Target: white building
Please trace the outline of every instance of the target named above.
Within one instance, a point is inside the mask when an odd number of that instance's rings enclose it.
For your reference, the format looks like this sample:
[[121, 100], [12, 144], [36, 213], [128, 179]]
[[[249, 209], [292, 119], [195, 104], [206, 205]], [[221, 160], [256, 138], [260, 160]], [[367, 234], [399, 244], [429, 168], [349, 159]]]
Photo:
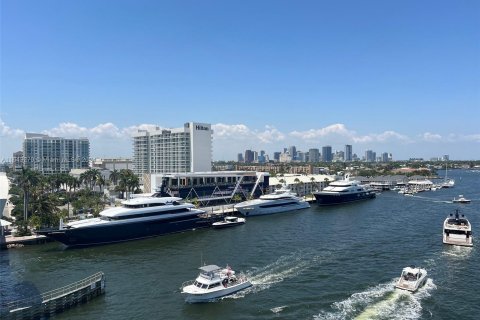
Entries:
[[67, 173], [72, 169], [85, 168], [89, 168], [90, 148], [90, 144], [88, 138], [70, 139], [59, 137], [51, 137], [45, 134], [27, 133], [23, 143], [23, 165], [28, 168], [39, 171], [43, 174]]
[[320, 191], [324, 188], [331, 182], [336, 180], [336, 177], [332, 175], [315, 174], [311, 175], [289, 174], [285, 174], [285, 175], [273, 177], [270, 177], [269, 181], [270, 185], [270, 190], [271, 192], [277, 188], [284, 184], [295, 193], [300, 196], [304, 196], [314, 193], [312, 192]]
[[133, 159], [134, 172], [138, 175], [157, 173], [195, 172], [206, 171], [211, 171], [212, 161], [212, 137], [213, 131], [210, 124], [189, 122], [184, 124], [184, 128], [168, 129], [163, 129], [157, 128], [151, 131], [143, 130], [139, 130], [133, 137], [134, 156]]

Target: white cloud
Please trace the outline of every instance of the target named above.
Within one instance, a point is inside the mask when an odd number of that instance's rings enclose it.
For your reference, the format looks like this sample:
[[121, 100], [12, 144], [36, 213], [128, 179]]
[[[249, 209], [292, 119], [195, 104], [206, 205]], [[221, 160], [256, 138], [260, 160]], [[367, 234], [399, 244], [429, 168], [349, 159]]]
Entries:
[[139, 124], [141, 125], [132, 126], [124, 128], [121, 130], [122, 134], [122, 136], [129, 138], [133, 136], [133, 134], [138, 132], [138, 130], [155, 130], [156, 128], [160, 128], [160, 129], [162, 128], [158, 126], [153, 124]]
[[246, 125], [240, 124], [231, 125], [220, 123], [212, 125], [212, 128], [214, 132], [214, 139], [217, 138], [221, 139], [230, 138], [242, 139], [247, 137], [251, 137], [253, 135], [250, 129]]
[[22, 130], [18, 129], [13, 129], [11, 128], [3, 122], [3, 121], [0, 117], [0, 136], [4, 137], [19, 138], [24, 136], [25, 134], [26, 133]]
[[242, 140], [253, 140], [253, 142], [259, 141], [259, 142], [268, 144], [273, 142], [282, 141], [285, 139], [285, 135], [274, 127], [266, 124], [264, 131], [252, 130], [244, 124], [237, 124], [231, 125], [219, 123], [211, 126], [214, 132], [214, 140], [225, 140], [229, 139]]
[[355, 135], [355, 131], [350, 131], [346, 128], [344, 124], [333, 124], [324, 128], [316, 129], [312, 129], [305, 131], [294, 131], [290, 133], [291, 136], [299, 138], [306, 140], [314, 140], [335, 134], [348, 137], [352, 137]]
[[354, 131], [349, 129], [343, 124], [333, 124], [326, 127], [318, 129], [312, 129], [305, 131], [294, 131], [290, 133], [291, 136], [305, 140], [314, 142], [319, 139], [324, 138], [332, 139], [335, 137], [339, 137], [345, 142], [361, 143], [382, 142], [386, 142], [394, 140], [400, 141], [406, 143], [412, 142], [412, 140], [406, 136], [393, 131], [386, 131], [379, 134], [359, 135]]
[[54, 136], [71, 138], [80, 137], [80, 136], [84, 137], [88, 136], [89, 130], [88, 128], [79, 126], [79, 125], [74, 123], [68, 122], [64, 122], [66, 123], [60, 123], [59, 126], [51, 129], [45, 130], [42, 131], [43, 134], [46, 134], [50, 136]]
[[421, 134], [421, 138], [425, 141], [430, 142], [437, 142], [442, 140], [442, 136], [438, 134], [434, 134], [429, 132], [427, 132], [422, 135]]

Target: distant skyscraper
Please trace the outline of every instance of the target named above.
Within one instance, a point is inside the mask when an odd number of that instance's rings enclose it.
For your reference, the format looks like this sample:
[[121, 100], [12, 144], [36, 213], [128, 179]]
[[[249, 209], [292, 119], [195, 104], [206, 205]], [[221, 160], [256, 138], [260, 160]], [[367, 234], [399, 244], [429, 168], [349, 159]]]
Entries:
[[322, 161], [325, 162], [332, 162], [333, 158], [332, 151], [332, 147], [330, 146], [325, 146], [323, 147], [322, 148]]
[[305, 153], [301, 151], [297, 151], [296, 154], [297, 154], [296, 156], [296, 160], [300, 161], [301, 162], [305, 162]]
[[23, 143], [23, 163], [25, 167], [40, 171], [43, 174], [69, 173], [71, 169], [80, 169], [89, 167], [90, 153], [90, 144], [88, 138], [72, 139], [68, 139], [60, 137], [52, 137], [43, 134], [27, 133]]
[[315, 148], [311, 148], [313, 149], [309, 149], [309, 162], [314, 163], [316, 163], [320, 161], [320, 154], [319, 149]]
[[238, 153], [237, 158], [237, 162], [244, 162], [243, 154], [242, 153]]
[[388, 162], [389, 160], [389, 154], [385, 152], [383, 154], [382, 152], [381, 161], [382, 162]]
[[280, 159], [281, 152], [274, 152], [273, 157], [274, 161], [278, 162]]
[[345, 145], [345, 161], [347, 162], [351, 162], [353, 159], [353, 152], [352, 145]]
[[375, 162], [376, 160], [376, 153], [371, 150], [367, 150], [365, 153], [365, 161], [368, 162]]
[[251, 150], [246, 150], [245, 153], [245, 158], [244, 156], [245, 162], [246, 163], [252, 163], [254, 160], [254, 152]]
[[296, 147], [294, 146], [290, 146], [288, 149], [288, 151], [292, 159], [292, 160], [296, 160], [297, 154]]

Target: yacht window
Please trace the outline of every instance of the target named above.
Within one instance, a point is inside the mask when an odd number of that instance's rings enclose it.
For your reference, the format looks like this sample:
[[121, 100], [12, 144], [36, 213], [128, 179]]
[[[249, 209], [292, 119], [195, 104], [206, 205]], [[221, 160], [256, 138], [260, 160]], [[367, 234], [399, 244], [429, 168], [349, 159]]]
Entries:
[[207, 289], [208, 287], [208, 285], [204, 284], [203, 286], [202, 284], [202, 289]]
[[219, 286], [220, 284], [218, 281], [217, 283], [211, 284], [209, 287], [209, 289], [214, 288]]

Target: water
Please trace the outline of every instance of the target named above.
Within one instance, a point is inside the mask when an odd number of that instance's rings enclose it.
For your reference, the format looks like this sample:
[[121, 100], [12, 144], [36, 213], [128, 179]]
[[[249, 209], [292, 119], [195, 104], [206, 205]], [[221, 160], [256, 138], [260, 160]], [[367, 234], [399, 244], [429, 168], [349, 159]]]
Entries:
[[[375, 199], [355, 204], [333, 207], [319, 207], [313, 204], [312, 208], [297, 212], [247, 218], [247, 225], [223, 230], [201, 230], [134, 242], [81, 249], [65, 250], [57, 243], [0, 251], [0, 299], [6, 301], [37, 292], [43, 292], [81, 279], [99, 271], [106, 272], [106, 295], [62, 313], [56, 319], [322, 319], [477, 319], [479, 313], [480, 265], [480, 172], [458, 170], [449, 172], [449, 177], [457, 179], [455, 188], [422, 193], [411, 198], [392, 192], [384, 192]], [[251, 288], [213, 303], [201, 304], [186, 304], [180, 292], [182, 282], [195, 278], [201, 261], [222, 266], [229, 264], [236, 272], [245, 272], [254, 284]], [[446, 215], [459, 207], [473, 225], [474, 247], [469, 248], [442, 245], [442, 225]], [[426, 268], [430, 277], [425, 286], [414, 294], [394, 290], [393, 285], [402, 268], [412, 264]], [[450, 201], [461, 193], [473, 201], [469, 204], [454, 204]]]

